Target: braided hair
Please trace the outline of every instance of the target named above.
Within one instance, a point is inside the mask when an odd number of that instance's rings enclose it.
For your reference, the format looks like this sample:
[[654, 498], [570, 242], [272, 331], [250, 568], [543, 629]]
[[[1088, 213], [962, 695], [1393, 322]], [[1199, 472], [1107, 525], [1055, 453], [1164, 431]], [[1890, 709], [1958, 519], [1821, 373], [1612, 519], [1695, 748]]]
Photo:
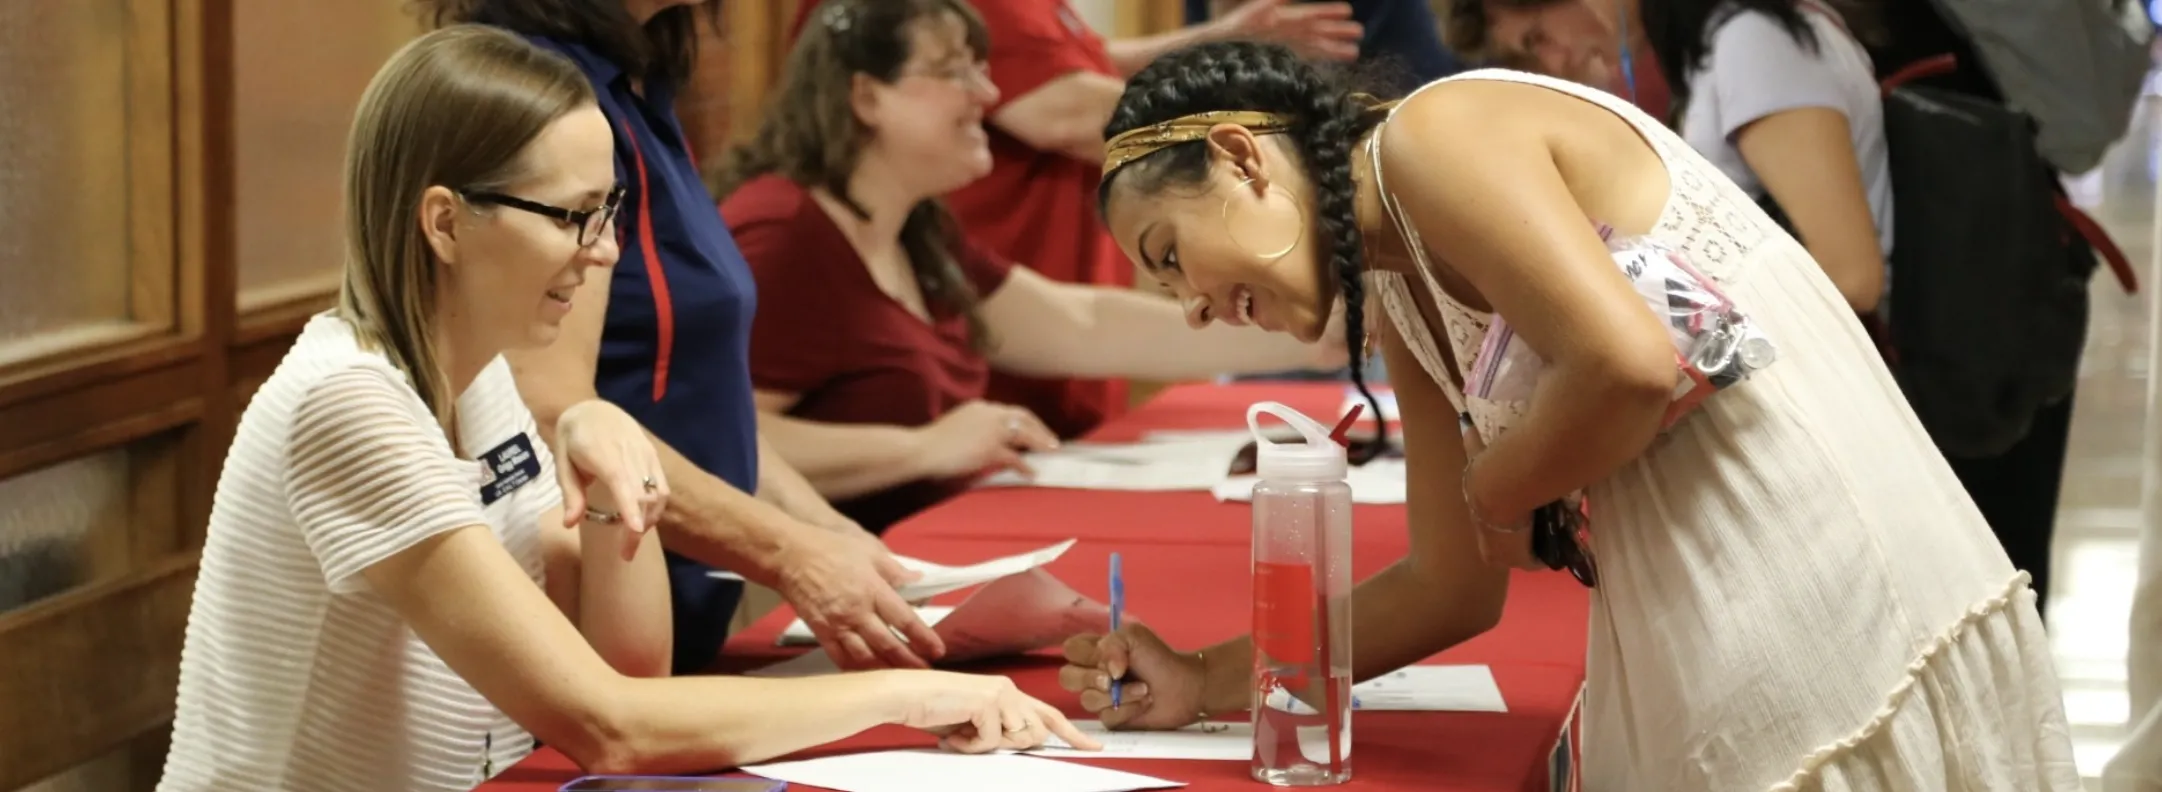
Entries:
[[[1372, 411], [1379, 433], [1376, 448], [1385, 447], [1388, 428], [1365, 377], [1364, 247], [1355, 212], [1356, 187], [1352, 177], [1352, 147], [1380, 121], [1369, 100], [1350, 91], [1349, 78], [1323, 70], [1280, 45], [1243, 41], [1203, 43], [1159, 57], [1131, 78], [1104, 132], [1107, 139], [1129, 130], [1203, 112], [1241, 110], [1273, 113], [1291, 120], [1287, 133], [1312, 187], [1312, 231], [1328, 245], [1321, 273], [1334, 278], [1344, 302], [1345, 340], [1350, 353], [1352, 382]], [[1115, 181], [1147, 195], [1168, 187], [1200, 185], [1208, 178], [1210, 161], [1206, 142], [1194, 141], [1168, 146], [1116, 170], [1098, 187], [1099, 212], [1108, 205]]]

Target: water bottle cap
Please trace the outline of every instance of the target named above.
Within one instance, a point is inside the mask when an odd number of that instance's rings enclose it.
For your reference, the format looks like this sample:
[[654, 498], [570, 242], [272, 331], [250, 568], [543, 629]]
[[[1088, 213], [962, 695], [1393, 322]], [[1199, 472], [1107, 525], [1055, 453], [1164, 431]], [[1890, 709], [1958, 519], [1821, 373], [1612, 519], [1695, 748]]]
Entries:
[[[1279, 402], [1258, 402], [1249, 407], [1247, 420], [1256, 444], [1256, 470], [1261, 479], [1287, 481], [1331, 481], [1344, 479], [1348, 470], [1346, 449], [1331, 438], [1329, 429], [1300, 412]], [[1260, 424], [1260, 416], [1275, 415], [1303, 436], [1303, 443], [1277, 443], [1266, 437]]]

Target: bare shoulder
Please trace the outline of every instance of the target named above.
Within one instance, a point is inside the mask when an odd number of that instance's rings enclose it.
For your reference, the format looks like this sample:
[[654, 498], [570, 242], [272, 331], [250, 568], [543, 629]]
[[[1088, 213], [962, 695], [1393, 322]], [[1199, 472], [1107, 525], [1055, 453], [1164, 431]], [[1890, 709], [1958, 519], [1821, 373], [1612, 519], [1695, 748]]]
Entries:
[[1381, 135], [1382, 161], [1392, 179], [1405, 169], [1417, 169], [1458, 185], [1521, 174], [1527, 169], [1553, 169], [1586, 211], [1629, 229], [1655, 220], [1639, 208], [1649, 206], [1652, 216], [1665, 197], [1664, 163], [1643, 132], [1620, 114], [1589, 99], [1548, 86], [1518, 80], [1474, 78], [1442, 81], [1416, 93], [1400, 106]]
[[1461, 150], [1476, 150], [1489, 146], [1512, 146], [1532, 142], [1549, 143], [1589, 133], [1645, 145], [1631, 124], [1613, 111], [1593, 101], [1553, 87], [1520, 80], [1471, 78], [1443, 80], [1428, 86], [1402, 101], [1389, 125], [1388, 142], [1413, 143], [1405, 148], [1438, 148], [1444, 146]]
[[1518, 148], [1544, 140], [1545, 113], [1527, 111], [1557, 95], [1555, 91], [1527, 84], [1496, 80], [1449, 80], [1432, 84], [1407, 98], [1396, 108], [1382, 134], [1382, 157], [1386, 163], [1434, 163], [1436, 158], [1465, 157], [1500, 148]]

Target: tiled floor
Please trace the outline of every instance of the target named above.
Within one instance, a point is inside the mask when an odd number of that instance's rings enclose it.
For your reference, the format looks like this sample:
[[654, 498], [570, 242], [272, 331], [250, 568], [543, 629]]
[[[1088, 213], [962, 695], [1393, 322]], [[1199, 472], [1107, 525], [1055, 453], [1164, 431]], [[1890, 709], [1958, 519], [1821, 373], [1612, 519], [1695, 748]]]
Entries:
[[2057, 525], [2054, 585], [2049, 620], [2080, 766], [2092, 789], [2100, 789], [2094, 778], [2122, 741], [2126, 715], [2125, 662], [2127, 618], [2134, 585], [2141, 510], [2143, 464], [2162, 464], [2162, 442], [2150, 441], [2148, 372], [2152, 363], [2151, 296], [2162, 284], [2155, 254], [2157, 169], [2162, 166], [2162, 97], [2149, 96], [2128, 136], [2097, 172], [2068, 185], [2122, 247], [2142, 279], [2145, 294], [2128, 296], [2105, 271], [2095, 278], [2092, 325], [2076, 405], [2064, 488]]

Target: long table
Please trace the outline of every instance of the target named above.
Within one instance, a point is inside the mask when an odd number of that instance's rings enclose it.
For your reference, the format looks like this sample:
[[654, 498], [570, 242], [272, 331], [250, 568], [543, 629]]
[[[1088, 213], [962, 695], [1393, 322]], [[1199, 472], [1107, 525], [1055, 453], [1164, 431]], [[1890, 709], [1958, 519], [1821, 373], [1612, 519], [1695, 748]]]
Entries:
[[[1047, 570], [1082, 593], [1101, 598], [1107, 594], [1106, 569], [1110, 552], [1121, 551], [1129, 611], [1178, 648], [1195, 648], [1245, 632], [1249, 619], [1249, 511], [1245, 504], [1219, 503], [1208, 493], [1085, 492], [1022, 488], [975, 490], [897, 526], [886, 537], [895, 552], [942, 563], [962, 564], [1034, 549], [1073, 537], [1079, 541]], [[1506, 713], [1358, 712], [1354, 721], [1353, 788], [1376, 789], [1542, 792], [1548, 788], [1548, 760], [1583, 680], [1588, 597], [1566, 573], [1517, 572], [1501, 624], [1489, 633], [1428, 659], [1429, 664], [1489, 664], [1509, 709]], [[1131, 440], [1153, 430], [1242, 427], [1247, 404], [1272, 399], [1317, 417], [1334, 416], [1345, 396], [1341, 385], [1271, 383], [1174, 387], [1091, 437], [1103, 441]], [[1406, 512], [1400, 505], [1355, 507], [1354, 569], [1361, 578], [1378, 571], [1406, 553]], [[1194, 792], [1255, 789], [1243, 761], [1089, 760], [1106, 766], [1187, 783]], [[1007, 674], [1023, 689], [1079, 718], [1088, 717], [1056, 682], [1056, 648], [1023, 657], [969, 666], [966, 670]], [[544, 748], [479, 789], [500, 792], [551, 792], [580, 773], [561, 753]], [[793, 616], [785, 606], [729, 641], [725, 667], [755, 667], [800, 651], [775, 647], [774, 638]], [[936, 741], [915, 730], [887, 726], [791, 758], [855, 751], [932, 746]]]

